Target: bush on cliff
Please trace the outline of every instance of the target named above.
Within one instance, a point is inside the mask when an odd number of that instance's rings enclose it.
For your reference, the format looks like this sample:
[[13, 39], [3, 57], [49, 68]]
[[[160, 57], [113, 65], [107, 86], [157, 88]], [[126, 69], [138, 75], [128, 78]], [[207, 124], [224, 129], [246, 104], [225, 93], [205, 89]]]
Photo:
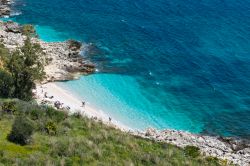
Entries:
[[191, 157], [195, 158], [199, 156], [200, 154], [200, 149], [198, 147], [192, 146], [186, 146], [184, 149], [185, 154]]
[[5, 113], [10, 113], [14, 114], [17, 110], [16, 103], [15, 101], [5, 101], [4, 103], [3, 101], [2, 107], [2, 111], [7, 112]]
[[14, 88], [13, 84], [14, 82], [13, 78], [10, 73], [5, 71], [5, 70], [0, 69], [0, 97], [7, 98], [12, 97], [13, 91], [14, 93]]
[[22, 34], [26, 36], [33, 37], [37, 37], [37, 34], [35, 29], [33, 25], [29, 24], [25, 24], [27, 25], [23, 25], [21, 29]]
[[47, 123], [45, 127], [45, 129], [47, 133], [47, 134], [51, 135], [55, 135], [57, 132], [57, 127], [55, 123], [55, 122], [50, 121], [50, 122]]
[[19, 116], [18, 118], [17, 116], [12, 127], [11, 133], [8, 136], [8, 140], [12, 142], [17, 144], [24, 145], [28, 144], [31, 140], [31, 136], [34, 130], [33, 124], [32, 123], [29, 119], [25, 117]]

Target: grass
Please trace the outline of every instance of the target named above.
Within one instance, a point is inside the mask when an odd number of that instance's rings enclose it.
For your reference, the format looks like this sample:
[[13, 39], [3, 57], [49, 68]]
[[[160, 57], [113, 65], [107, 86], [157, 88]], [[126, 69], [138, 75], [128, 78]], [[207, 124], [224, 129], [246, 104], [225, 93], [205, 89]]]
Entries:
[[[112, 128], [105, 125], [100, 122], [93, 121], [84, 117], [73, 116], [69, 116], [65, 113], [56, 111], [50, 108], [46, 109], [33, 104], [20, 101], [17, 101], [17, 111], [14, 113], [6, 113], [1, 110], [0, 119], [0, 164], [7, 165], [147, 165], [172, 165], [176, 166], [187, 165], [197, 166], [204, 165], [221, 165], [221, 161], [213, 158], [207, 158], [201, 155], [194, 157], [186, 154], [184, 150], [169, 144], [156, 142], [134, 136], [128, 134]], [[28, 145], [22, 146], [9, 142], [6, 137], [11, 130], [11, 127], [15, 118], [18, 114], [22, 114], [29, 118], [34, 122], [36, 130], [32, 137], [32, 142]], [[46, 131], [46, 125], [53, 123], [56, 127], [56, 132], [51, 133]]]

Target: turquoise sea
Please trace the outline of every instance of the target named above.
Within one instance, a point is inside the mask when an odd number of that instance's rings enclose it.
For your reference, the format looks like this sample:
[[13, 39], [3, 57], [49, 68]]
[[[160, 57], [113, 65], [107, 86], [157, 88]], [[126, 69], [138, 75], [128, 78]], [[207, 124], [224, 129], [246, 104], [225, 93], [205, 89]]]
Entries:
[[70, 38], [76, 39], [86, 43], [92, 43], [88, 50], [85, 50], [84, 56], [97, 64], [98, 70], [96, 74], [84, 77], [78, 80], [60, 83], [62, 87], [69, 89], [84, 100], [106, 113], [113, 118], [134, 129], [144, 129], [151, 126], [160, 129], [170, 128], [212, 135], [236, 136], [241, 137], [250, 137], [250, 0], [135, 0], [38, 0], [16, 0], [12, 19], [21, 23], [28, 23], [35, 24], [39, 35], [45, 41], [63, 41]]

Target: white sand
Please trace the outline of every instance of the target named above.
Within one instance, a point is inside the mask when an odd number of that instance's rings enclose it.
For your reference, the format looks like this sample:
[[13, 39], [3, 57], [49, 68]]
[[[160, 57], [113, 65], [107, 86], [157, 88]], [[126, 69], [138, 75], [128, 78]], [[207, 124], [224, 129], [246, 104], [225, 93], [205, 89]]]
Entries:
[[[84, 101], [86, 106], [82, 106], [82, 102], [78, 97], [73, 95], [68, 91], [64, 89], [55, 83], [49, 83], [41, 85], [37, 85], [36, 93], [36, 97], [39, 104], [40, 103], [44, 100], [48, 101], [51, 104], [48, 104], [54, 106], [54, 102], [58, 101], [63, 104], [62, 106], [66, 108], [66, 107], [70, 107], [70, 113], [80, 112], [83, 116], [86, 116], [90, 118], [96, 117], [97, 119], [102, 121], [107, 124], [115, 127], [120, 129], [124, 131], [127, 131], [132, 130], [112, 118], [112, 119], [111, 123], [109, 120], [109, 116], [106, 115], [103, 111], [95, 109], [94, 106], [89, 105], [88, 103]], [[45, 94], [46, 92], [48, 97], [47, 98], [46, 99]], [[53, 98], [52, 99], [48, 98], [49, 97], [50, 97], [53, 96]]]

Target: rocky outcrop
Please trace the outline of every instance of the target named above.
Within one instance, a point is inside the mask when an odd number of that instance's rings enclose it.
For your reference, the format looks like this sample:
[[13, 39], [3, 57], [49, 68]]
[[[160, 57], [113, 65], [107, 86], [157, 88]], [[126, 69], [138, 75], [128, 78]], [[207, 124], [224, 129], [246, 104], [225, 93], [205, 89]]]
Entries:
[[[44, 79], [44, 83], [48, 82], [70, 80], [78, 78], [79, 75], [86, 74], [90, 74], [95, 72], [95, 66], [92, 62], [86, 61], [80, 54], [82, 48], [89, 46], [78, 42], [70, 40], [65, 42], [45, 42], [37, 38], [32, 38], [32, 42], [40, 44], [43, 49], [44, 55], [46, 78]], [[23, 46], [26, 36], [22, 34], [23, 27], [16, 23], [11, 21], [7, 22], [0, 22], [0, 39], [6, 47], [12, 51], [19, 47]]]
[[22, 31], [22, 30], [21, 26], [17, 25], [19, 24], [11, 21], [9, 21], [4, 24], [5, 26], [5, 30], [6, 32], [21, 33]]
[[11, 12], [10, 5], [11, 7], [12, 0], [0, 0], [0, 17], [9, 16]]
[[[95, 72], [95, 65], [88, 61], [84, 60], [84, 59], [80, 54], [82, 47], [87, 47], [87, 45], [83, 45], [79, 48], [77, 49], [73, 48], [70, 48], [70, 44], [67, 42], [48, 43], [44, 42], [40, 42], [41, 45], [44, 50], [48, 63], [49, 64], [45, 66], [45, 70], [47, 77], [45, 81], [47, 82], [54, 81], [70, 80], [78, 78], [79, 75], [83, 75], [90, 74], [94, 72]], [[91, 65], [93, 67], [88, 67]]]
[[170, 143], [182, 148], [189, 145], [199, 147], [202, 153], [203, 152], [205, 155], [210, 156], [217, 157], [217, 158], [225, 160], [230, 161], [235, 164], [243, 166], [249, 166], [250, 164], [250, 141], [248, 140], [237, 139], [229, 137], [217, 137], [192, 134], [188, 132], [173, 130], [165, 130], [159, 131], [155, 129], [151, 128], [150, 128], [143, 132], [137, 132], [136, 135], [138, 135], [142, 137], [151, 139], [162, 142]]

